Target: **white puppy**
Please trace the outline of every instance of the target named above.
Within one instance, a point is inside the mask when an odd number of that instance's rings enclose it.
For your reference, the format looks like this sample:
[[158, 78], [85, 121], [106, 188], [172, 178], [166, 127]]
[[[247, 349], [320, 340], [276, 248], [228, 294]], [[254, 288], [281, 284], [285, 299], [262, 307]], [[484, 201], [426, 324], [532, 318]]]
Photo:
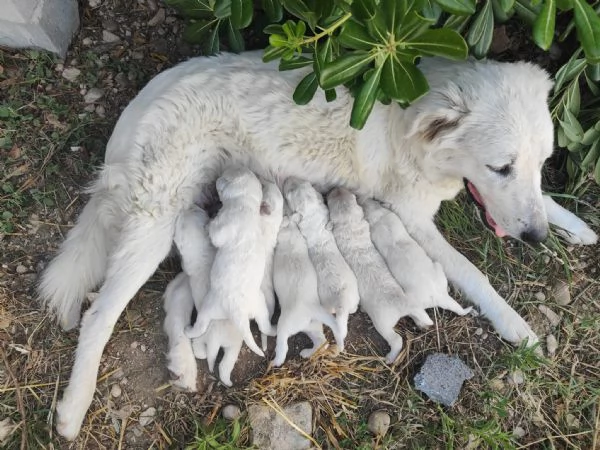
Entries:
[[[427, 308], [438, 307], [450, 310], [459, 315], [466, 315], [472, 308], [462, 308], [448, 293], [448, 282], [442, 267], [439, 263], [432, 261], [419, 244], [410, 237], [399, 217], [376, 201], [370, 199], [361, 202], [365, 216], [369, 224], [371, 239], [376, 248], [383, 257], [391, 273], [407, 294], [407, 299], [416, 311]], [[431, 320], [425, 322], [421, 321], [419, 317], [411, 315], [411, 317], [419, 327], [424, 327], [434, 324]]]
[[318, 348], [326, 342], [322, 327], [323, 322], [332, 329], [338, 345], [342, 345], [343, 340], [339, 334], [339, 328], [334, 317], [320, 304], [317, 286], [317, 273], [309, 257], [307, 245], [294, 220], [292, 221], [287, 215], [284, 219], [278, 235], [274, 258], [274, 272], [273, 277], [275, 290], [281, 307], [281, 313], [277, 326], [277, 337], [276, 354], [273, 364], [280, 367], [285, 361], [288, 350], [288, 338], [300, 332], [306, 333], [313, 343], [312, 348], [302, 350], [300, 355], [306, 358], [310, 357]]
[[209, 225], [209, 235], [217, 250], [210, 276], [210, 289], [198, 312], [198, 317], [194, 325], [186, 330], [188, 337], [193, 338], [204, 335], [212, 320], [228, 319], [232, 321], [240, 332], [249, 348], [260, 356], [264, 356], [263, 351], [256, 345], [250, 329], [249, 320], [255, 319], [261, 332], [274, 336], [274, 330], [270, 322], [267, 306], [261, 291], [261, 283], [264, 276], [265, 264], [265, 255], [260, 224], [260, 207], [262, 199], [262, 188], [260, 182], [250, 170], [243, 168], [228, 168], [216, 182], [216, 188], [222, 203], [221, 210]]
[[356, 277], [342, 256], [333, 235], [328, 226], [328, 213], [327, 208], [320, 193], [315, 190], [309, 182], [291, 177], [284, 182], [284, 195], [292, 211], [298, 214], [298, 226], [307, 243], [310, 258], [316, 270], [318, 279], [318, 291], [321, 304], [335, 313], [340, 335], [339, 350], [343, 351], [343, 341], [347, 334], [347, 324], [349, 315], [357, 310], [360, 298]]
[[[263, 241], [265, 249], [265, 271], [261, 286], [261, 290], [265, 299], [269, 315], [269, 320], [272, 316], [275, 308], [275, 295], [273, 285], [273, 260], [274, 250], [277, 242], [277, 238], [283, 215], [283, 197], [277, 185], [273, 183], [263, 181], [262, 184], [263, 195], [260, 210], [260, 222]], [[266, 351], [266, 335], [262, 333], [262, 350]]]
[[196, 392], [197, 368], [196, 361], [190, 340], [184, 333], [184, 329], [190, 323], [194, 302], [188, 276], [182, 272], [177, 275], [168, 285], [164, 294], [164, 309], [166, 314], [164, 322], [164, 329], [168, 338], [167, 367], [175, 378], [171, 383], [182, 389], [192, 392]]
[[385, 262], [371, 241], [369, 226], [364, 217], [362, 208], [357, 204], [355, 196], [348, 190], [337, 187], [328, 194], [327, 199], [334, 235], [338, 246], [342, 254], [354, 272], [358, 281], [362, 309], [369, 315], [377, 331], [388, 343], [391, 349], [386, 358], [386, 362], [393, 363], [403, 346], [403, 340], [394, 330], [397, 321], [406, 315], [417, 316], [423, 324], [431, 321], [429, 317], [423, 308], [415, 309], [400, 286], [391, 274]]

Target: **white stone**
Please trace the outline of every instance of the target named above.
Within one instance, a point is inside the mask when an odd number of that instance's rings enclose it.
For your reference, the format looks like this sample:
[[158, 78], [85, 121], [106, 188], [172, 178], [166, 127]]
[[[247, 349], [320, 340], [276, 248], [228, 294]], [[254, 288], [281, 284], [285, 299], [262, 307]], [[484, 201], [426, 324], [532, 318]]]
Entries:
[[63, 70], [62, 75], [62, 77], [69, 81], [73, 82], [74, 81], [78, 78], [81, 73], [80, 69], [75, 68], [71, 67]]
[[120, 397], [122, 393], [122, 390], [118, 383], [117, 385], [116, 383], [112, 385], [110, 393], [111, 397], [116, 398]]
[[21, 264], [19, 264], [16, 268], [16, 272], [19, 274], [23, 274], [27, 272], [28, 271], [27, 267]]
[[[252, 430], [252, 442], [254, 446], [263, 450], [278, 450], [282, 449], [291, 450], [301, 450], [311, 448], [311, 441], [300, 433], [285, 420], [282, 416], [278, 414], [271, 408], [265, 405], [253, 405], [248, 408], [248, 414], [249, 420]], [[285, 416], [308, 435], [312, 435], [312, 409], [309, 402], [301, 402], [282, 408]]]
[[549, 356], [554, 356], [558, 347], [557, 338], [553, 335], [551, 334], [546, 337], [546, 346]]
[[104, 42], [108, 43], [112, 43], [120, 41], [120, 37], [113, 33], [107, 30], [103, 30], [102, 33], [102, 38]]
[[547, 318], [551, 325], [555, 327], [559, 325], [561, 320], [561, 317], [556, 313], [548, 307], [544, 305], [539, 305], [538, 308], [541, 313]]
[[84, 102], [89, 104], [94, 103], [104, 96], [104, 92], [102, 89], [98, 88], [90, 88], [84, 96]]
[[239, 407], [236, 405], [230, 404], [223, 407], [222, 411], [222, 415], [224, 419], [229, 420], [234, 420], [238, 419], [241, 415], [241, 411]]
[[519, 385], [523, 383], [525, 379], [524, 376], [523, 372], [521, 370], [517, 369], [509, 374], [507, 380], [509, 384], [514, 385]]
[[143, 427], [147, 426], [148, 425], [154, 421], [154, 418], [156, 414], [156, 410], [154, 407], [150, 407], [144, 411], [140, 414], [139, 421], [139, 425]]
[[544, 293], [540, 291], [534, 294], [534, 297], [536, 300], [541, 302], [545, 300], [546, 297]]
[[571, 298], [569, 286], [566, 282], [562, 281], [558, 281], [552, 288], [552, 295], [558, 305], [565, 306], [571, 303], [572, 299]]
[[389, 414], [385, 411], [380, 410], [372, 412], [368, 419], [367, 427], [370, 432], [376, 436], [380, 436], [381, 437], [385, 436], [389, 428], [391, 420]]

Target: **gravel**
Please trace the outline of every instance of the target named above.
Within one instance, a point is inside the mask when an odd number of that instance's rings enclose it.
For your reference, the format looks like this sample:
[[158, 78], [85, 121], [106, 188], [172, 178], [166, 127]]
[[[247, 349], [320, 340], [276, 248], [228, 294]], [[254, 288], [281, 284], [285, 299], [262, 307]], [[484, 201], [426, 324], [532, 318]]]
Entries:
[[431, 400], [451, 407], [457, 400], [464, 381], [473, 377], [473, 372], [462, 360], [457, 357], [438, 353], [428, 355], [421, 369], [414, 378], [415, 387], [426, 394]]

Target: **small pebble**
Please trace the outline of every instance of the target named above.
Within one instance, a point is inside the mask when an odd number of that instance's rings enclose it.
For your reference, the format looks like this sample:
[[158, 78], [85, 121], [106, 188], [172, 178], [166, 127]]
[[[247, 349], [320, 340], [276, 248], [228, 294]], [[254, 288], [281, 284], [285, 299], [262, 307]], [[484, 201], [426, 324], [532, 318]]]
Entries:
[[147, 426], [148, 425], [154, 421], [154, 418], [156, 414], [156, 410], [154, 407], [150, 407], [144, 411], [140, 414], [139, 421], [139, 425], [143, 427]]
[[158, 25], [165, 21], [166, 16], [164, 8], [160, 8], [156, 14], [148, 21], [148, 25], [153, 27], [154, 26]]
[[534, 297], [536, 300], [541, 302], [545, 300], [546, 297], [544, 293], [540, 291], [534, 294]]
[[507, 378], [508, 383], [515, 386], [523, 383], [525, 378], [524, 379], [524, 375], [522, 371], [517, 369], [509, 374]]
[[111, 397], [116, 398], [120, 397], [122, 393], [122, 390], [119, 384], [113, 384], [111, 388], [110, 393]]
[[16, 272], [19, 274], [23, 274], [27, 272], [29, 270], [24, 265], [20, 264], [16, 267]]
[[548, 255], [544, 255], [543, 260], [544, 264], [548, 264], [550, 261], [550, 257]]
[[82, 44], [85, 46], [91, 46], [93, 42], [91, 38], [89, 37], [87, 37], [82, 40]]
[[551, 325], [555, 327], [559, 325], [561, 320], [561, 317], [556, 313], [548, 307], [544, 305], [539, 305], [538, 308], [541, 313], [547, 318]]
[[549, 356], [553, 356], [556, 352], [558, 345], [557, 340], [555, 336], [551, 334], [549, 334], [546, 338], [546, 345]]
[[81, 73], [82, 72], [78, 69], [73, 67], [65, 68], [62, 72], [62, 77], [69, 81], [73, 82], [74, 81], [78, 78]]
[[103, 90], [99, 88], [90, 88], [84, 96], [84, 102], [90, 104], [95, 102], [102, 98], [104, 94]]
[[526, 434], [526, 432], [522, 427], [518, 426], [514, 428], [512, 433], [514, 437], [518, 439], [523, 438]]
[[135, 341], [131, 343], [130, 346], [132, 349], [136, 349], [138, 347], [139, 343], [136, 341]]
[[381, 437], [385, 436], [389, 428], [391, 419], [387, 412], [382, 410], [378, 410], [373, 412], [369, 417], [367, 427], [370, 432], [376, 436], [380, 436]]
[[483, 329], [481, 328], [477, 328], [475, 331], [475, 335], [481, 336], [483, 333]]
[[230, 404], [231, 405], [226, 405], [222, 410], [222, 415], [224, 419], [233, 421], [237, 419], [241, 416], [241, 412], [240, 408], [236, 405]]
[[572, 300], [571, 298], [569, 286], [567, 283], [561, 280], [554, 285], [552, 289], [552, 295], [558, 305], [564, 306], [570, 304]]
[[114, 43], [120, 41], [120, 37], [111, 32], [107, 30], [103, 30], [102, 33], [102, 38], [104, 42], [109, 43]]
[[140, 349], [142, 352], [146, 352], [147, 348], [146, 345], [142, 344], [140, 347]]
[[580, 427], [580, 423], [579, 419], [575, 416], [573, 414], [569, 413], [568, 415], [567, 413], [566, 420], [567, 424], [570, 428], [579, 429]]

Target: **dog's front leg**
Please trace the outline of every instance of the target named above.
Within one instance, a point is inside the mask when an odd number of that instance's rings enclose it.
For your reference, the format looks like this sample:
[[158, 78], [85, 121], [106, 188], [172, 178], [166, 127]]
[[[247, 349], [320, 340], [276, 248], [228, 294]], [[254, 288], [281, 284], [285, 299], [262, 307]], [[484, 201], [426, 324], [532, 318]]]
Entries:
[[411, 235], [434, 261], [438, 261], [442, 266], [446, 275], [453, 284], [463, 292], [470, 301], [479, 307], [481, 313], [491, 321], [495, 329], [503, 338], [512, 343], [518, 344], [527, 339], [528, 345], [532, 345], [539, 340], [525, 320], [513, 309], [506, 302], [494, 289], [490, 284], [488, 278], [467, 259], [449, 244], [439, 231], [432, 220], [426, 217], [422, 217], [406, 214], [412, 208], [393, 208], [401, 218], [405, 226]]
[[543, 197], [548, 218], [548, 222], [558, 227], [557, 232], [569, 243], [575, 245], [593, 245], [598, 241], [598, 237], [594, 231], [582, 220], [572, 213], [556, 203], [550, 196], [544, 195]]

